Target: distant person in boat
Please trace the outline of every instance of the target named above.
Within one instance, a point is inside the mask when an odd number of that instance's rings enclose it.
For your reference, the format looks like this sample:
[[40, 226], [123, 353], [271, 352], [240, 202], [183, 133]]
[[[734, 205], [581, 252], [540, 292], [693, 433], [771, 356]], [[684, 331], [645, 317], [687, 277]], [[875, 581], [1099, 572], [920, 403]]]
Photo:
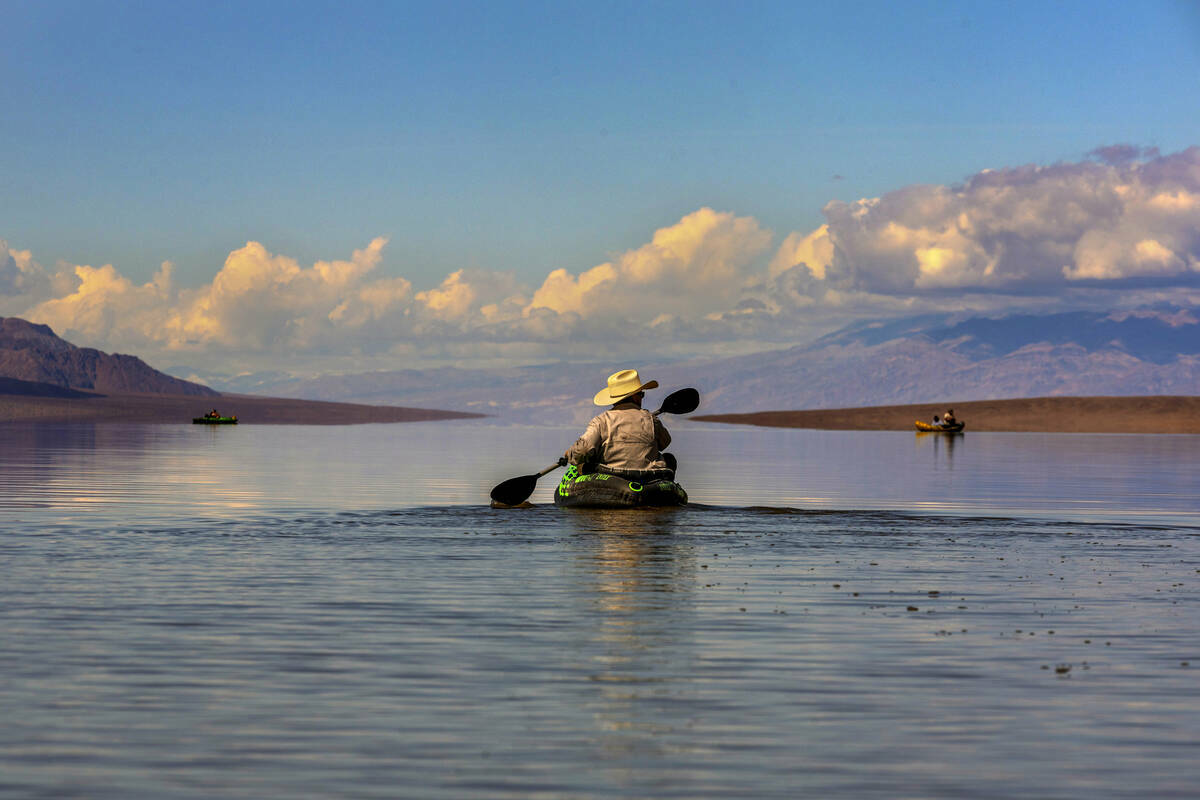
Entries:
[[216, 419], [220, 417], [218, 410], [214, 408], [205, 416], [209, 418]]
[[948, 409], [943, 418], [942, 423], [945, 427], [952, 426], [958, 423], [956, 419], [955, 420], [953, 409]]
[[940, 415], [935, 414], [932, 420], [931, 425], [935, 427], [942, 427], [942, 419]]
[[674, 472], [663, 458], [662, 451], [671, 443], [671, 436], [658, 418], [641, 407], [645, 390], [658, 388], [657, 380], [643, 383], [636, 369], [626, 369], [608, 376], [607, 386], [592, 398], [595, 405], [612, 407], [591, 420], [582, 436], [564, 454], [559, 463], [564, 466], [570, 464], [579, 467], [581, 472], [604, 472], [637, 481], [663, 479], [674, 480]]

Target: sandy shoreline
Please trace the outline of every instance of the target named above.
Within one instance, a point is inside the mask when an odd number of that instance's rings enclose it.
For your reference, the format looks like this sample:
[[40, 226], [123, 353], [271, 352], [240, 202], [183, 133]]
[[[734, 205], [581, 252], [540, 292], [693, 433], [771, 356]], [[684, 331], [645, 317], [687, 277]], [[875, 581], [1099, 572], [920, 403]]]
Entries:
[[1146, 397], [1055, 397], [887, 406], [859, 408], [789, 411], [768, 411], [746, 414], [695, 415], [690, 419], [718, 423], [839, 430], [898, 430], [915, 431], [914, 420], [929, 421], [935, 413], [944, 413], [947, 408], [953, 408], [956, 418], [966, 423], [966, 431], [1130, 433], [1177, 433], [1200, 434], [1200, 396], [1150, 396]]
[[0, 395], [0, 422], [65, 422], [186, 424], [215, 407], [224, 415], [237, 415], [241, 424], [353, 424], [409, 422], [477, 418], [483, 415], [460, 412], [388, 406], [379, 406], [227, 394], [220, 397], [201, 397], [165, 395], [127, 394], [71, 398]]

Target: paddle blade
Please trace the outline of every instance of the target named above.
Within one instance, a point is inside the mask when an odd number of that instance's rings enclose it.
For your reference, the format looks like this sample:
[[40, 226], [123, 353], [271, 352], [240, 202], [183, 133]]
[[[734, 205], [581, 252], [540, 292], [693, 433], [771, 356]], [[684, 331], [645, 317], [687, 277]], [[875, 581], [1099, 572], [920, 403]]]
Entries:
[[539, 475], [534, 474], [512, 478], [500, 483], [491, 490], [490, 496], [493, 501], [499, 504], [511, 506], [519, 505], [530, 497], [535, 489]]
[[672, 393], [666, 397], [657, 413], [682, 414], [690, 413], [698, 407], [700, 400], [699, 392], [693, 388], [684, 388]]

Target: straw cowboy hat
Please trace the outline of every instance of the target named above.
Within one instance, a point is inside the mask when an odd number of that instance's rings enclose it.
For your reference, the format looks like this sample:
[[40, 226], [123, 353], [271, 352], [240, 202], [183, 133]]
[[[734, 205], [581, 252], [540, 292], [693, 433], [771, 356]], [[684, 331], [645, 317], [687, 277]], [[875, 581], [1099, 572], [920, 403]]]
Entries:
[[643, 384], [637, 371], [633, 369], [626, 369], [610, 375], [607, 381], [607, 387], [596, 394], [593, 399], [594, 405], [603, 406], [614, 404], [642, 390], [657, 388], [659, 383], [653, 380]]

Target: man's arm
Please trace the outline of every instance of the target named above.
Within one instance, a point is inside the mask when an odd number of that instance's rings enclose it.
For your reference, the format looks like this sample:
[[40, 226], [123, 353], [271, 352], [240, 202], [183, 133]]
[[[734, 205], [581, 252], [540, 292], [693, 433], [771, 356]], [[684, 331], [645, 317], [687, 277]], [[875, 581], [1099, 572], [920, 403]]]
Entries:
[[579, 465], [595, 460], [595, 456], [603, 440], [602, 429], [602, 415], [596, 417], [591, 420], [582, 436], [569, 448], [565, 451], [564, 456], [570, 464]]
[[669, 446], [672, 440], [670, 435], [665, 427], [657, 417], [654, 418], [655, 444], [661, 453]]

